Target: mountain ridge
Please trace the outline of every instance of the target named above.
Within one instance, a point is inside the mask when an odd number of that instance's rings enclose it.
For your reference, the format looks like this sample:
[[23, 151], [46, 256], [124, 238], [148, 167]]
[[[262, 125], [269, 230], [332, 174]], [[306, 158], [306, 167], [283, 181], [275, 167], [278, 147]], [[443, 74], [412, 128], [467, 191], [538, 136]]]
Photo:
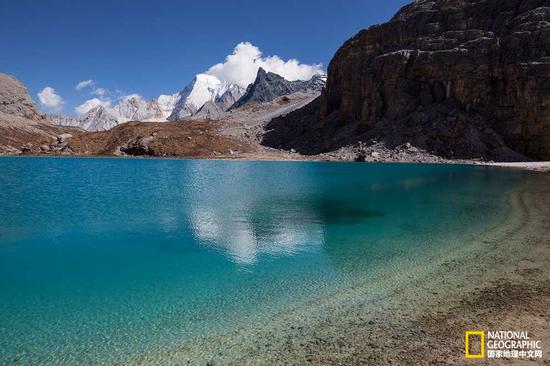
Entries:
[[320, 92], [325, 84], [322, 75], [314, 75], [310, 80], [302, 81], [303, 80], [290, 81], [285, 79], [281, 76], [272, 72], [267, 72], [261, 66], [258, 70], [257, 75], [253, 83], [248, 86], [246, 92], [229, 108], [231, 109], [240, 107], [244, 105], [255, 103], [263, 103], [270, 102], [278, 97], [299, 92], [308, 93], [313, 93]]
[[[108, 130], [119, 124], [131, 121], [160, 122], [202, 118], [214, 120], [220, 118], [242, 98], [246, 90], [236, 84], [230, 84], [221, 81], [214, 76], [199, 73], [181, 92], [170, 95], [162, 95], [148, 102], [136, 94], [129, 95], [123, 98], [113, 107], [97, 106], [82, 114], [74, 117], [63, 115], [49, 115], [48, 119], [52, 124], [79, 127], [89, 131], [101, 131]], [[319, 93], [324, 84], [324, 80], [318, 75], [307, 81], [289, 81], [274, 73], [268, 73], [269, 81], [264, 78], [265, 71], [261, 68], [254, 83], [261, 83], [263, 92], [268, 94], [259, 96], [255, 89], [251, 89], [256, 93], [251, 100], [242, 104], [269, 102], [280, 96], [291, 94], [297, 92]], [[270, 82], [278, 85], [270, 86]]]

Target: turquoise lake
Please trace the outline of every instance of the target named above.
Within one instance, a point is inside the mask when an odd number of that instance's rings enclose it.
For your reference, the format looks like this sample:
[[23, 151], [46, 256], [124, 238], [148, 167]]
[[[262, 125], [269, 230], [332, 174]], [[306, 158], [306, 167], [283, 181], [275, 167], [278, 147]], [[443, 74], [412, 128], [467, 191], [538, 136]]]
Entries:
[[298, 305], [322, 297], [387, 272], [399, 271], [402, 261], [424, 263], [426, 253], [437, 253], [498, 223], [506, 212], [506, 195], [519, 187], [530, 174], [506, 169], [456, 165], [368, 164], [77, 158], [0, 158], [0, 365], [111, 365], [145, 354], [162, 352], [185, 342], [198, 342], [203, 335], [220, 333], [251, 322], [261, 322]]

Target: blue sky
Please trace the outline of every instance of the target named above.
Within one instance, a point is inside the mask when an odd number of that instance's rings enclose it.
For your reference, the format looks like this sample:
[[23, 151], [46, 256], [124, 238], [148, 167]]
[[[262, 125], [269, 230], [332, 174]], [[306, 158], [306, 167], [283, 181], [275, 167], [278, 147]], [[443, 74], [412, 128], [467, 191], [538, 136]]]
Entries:
[[220, 1], [187, 1], [97, 0], [91, 1], [65, 0], [0, 0], [0, 31], [3, 51], [0, 57], [0, 72], [10, 73], [25, 83], [34, 99], [38, 100], [37, 93], [50, 86], [63, 99], [62, 112], [74, 114], [74, 108], [93, 97], [91, 87], [75, 90], [78, 81], [95, 80], [95, 88], [109, 89], [111, 99], [119, 95], [137, 93], [149, 99], [164, 93], [174, 93], [180, 90], [197, 74], [224, 60], [240, 42], [249, 42], [260, 49], [264, 57], [277, 55], [283, 60], [294, 58], [305, 64], [322, 64], [325, 69], [337, 48], [347, 39], [362, 29], [374, 24], [387, 21], [407, 0], [338, 0]]

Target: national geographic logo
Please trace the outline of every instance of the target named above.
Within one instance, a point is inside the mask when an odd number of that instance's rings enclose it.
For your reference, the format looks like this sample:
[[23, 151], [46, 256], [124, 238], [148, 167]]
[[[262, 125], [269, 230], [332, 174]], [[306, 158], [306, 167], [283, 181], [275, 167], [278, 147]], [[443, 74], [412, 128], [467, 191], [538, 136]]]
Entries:
[[474, 359], [485, 358], [485, 331], [465, 331], [465, 357], [468, 359]]
[[465, 331], [465, 359], [480, 359], [484, 358], [495, 359], [543, 359], [543, 354], [541, 341], [530, 337], [527, 331]]

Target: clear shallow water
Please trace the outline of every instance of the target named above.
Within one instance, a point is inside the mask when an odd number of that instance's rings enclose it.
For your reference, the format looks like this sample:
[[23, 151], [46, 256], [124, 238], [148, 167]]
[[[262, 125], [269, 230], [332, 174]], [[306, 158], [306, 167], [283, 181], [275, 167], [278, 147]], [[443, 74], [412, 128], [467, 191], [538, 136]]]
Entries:
[[394, 266], [402, 260], [423, 264], [428, 252], [432, 255], [499, 222], [506, 208], [506, 194], [519, 187], [529, 174], [510, 170], [466, 166], [200, 161], [126, 159], [45, 158], [0, 158], [0, 365], [111, 364], [144, 354], [158, 352], [251, 322], [259, 322], [295, 306], [322, 297], [384, 273], [400, 270]]

